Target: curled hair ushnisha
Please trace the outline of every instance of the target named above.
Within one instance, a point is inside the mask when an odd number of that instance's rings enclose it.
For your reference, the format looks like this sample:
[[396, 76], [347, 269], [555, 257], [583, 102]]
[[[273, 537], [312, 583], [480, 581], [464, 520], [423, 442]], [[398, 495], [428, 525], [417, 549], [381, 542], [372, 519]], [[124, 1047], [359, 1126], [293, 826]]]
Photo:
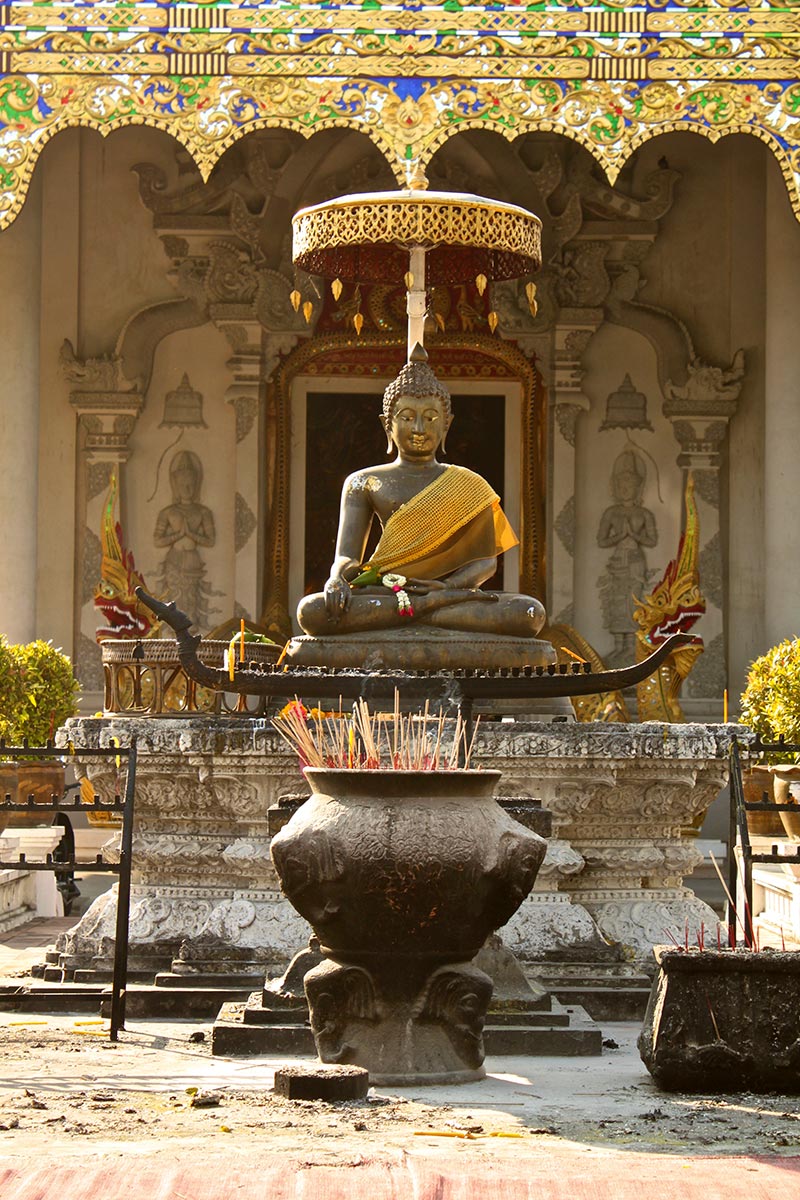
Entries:
[[449, 390], [439, 381], [428, 363], [428, 355], [419, 342], [414, 348], [409, 360], [403, 367], [397, 377], [386, 389], [383, 396], [383, 424], [388, 434], [391, 427], [393, 412], [397, 401], [402, 397], [421, 397], [432, 396], [438, 398], [442, 403], [446, 421], [451, 415], [451, 402]]

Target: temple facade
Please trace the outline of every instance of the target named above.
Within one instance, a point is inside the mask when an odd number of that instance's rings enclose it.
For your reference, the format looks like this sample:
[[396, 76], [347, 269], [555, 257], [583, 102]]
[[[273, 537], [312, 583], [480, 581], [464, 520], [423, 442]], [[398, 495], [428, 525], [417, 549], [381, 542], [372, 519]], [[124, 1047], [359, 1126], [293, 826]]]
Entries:
[[[29, 6], [15, 1], [0, 7], [0, 429], [0, 630], [15, 642], [50, 637], [72, 655], [92, 711], [103, 691], [97, 628], [124, 629], [134, 569], [154, 594], [176, 599], [203, 632], [244, 618], [281, 640], [290, 634], [299, 596], [322, 585], [332, 554], [340, 483], [349, 472], [386, 452], [378, 417], [380, 394], [405, 360], [404, 281], [333, 291], [292, 266], [291, 218], [300, 208], [343, 194], [423, 185], [521, 204], [542, 218], [544, 251], [534, 316], [521, 281], [437, 288], [430, 294], [426, 341], [432, 365], [455, 397], [447, 454], [492, 481], [522, 542], [504, 561], [498, 585], [539, 595], [553, 623], [576, 630], [610, 666], [635, 658], [634, 600], [651, 591], [679, 551], [687, 477], [694, 479], [704, 650], [683, 685], [683, 711], [695, 719], [720, 718], [726, 688], [735, 702], [751, 658], [798, 631], [795, 597], [800, 557], [800, 495], [793, 465], [800, 438], [800, 192], [800, 14], [765, 1], [735, 10], [721, 0], [695, 11], [691, 0], [635, 5], [239, 5]], [[120, 521], [122, 569], [108, 581], [109, 531]]]

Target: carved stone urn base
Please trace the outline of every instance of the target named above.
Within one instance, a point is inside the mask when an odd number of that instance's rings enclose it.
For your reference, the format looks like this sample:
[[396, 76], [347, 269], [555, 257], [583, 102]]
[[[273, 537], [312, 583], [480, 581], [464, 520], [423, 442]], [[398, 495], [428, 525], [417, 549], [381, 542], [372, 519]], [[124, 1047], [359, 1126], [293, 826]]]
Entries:
[[453, 1082], [481, 1078], [484, 1053], [483, 1026], [492, 991], [492, 979], [472, 963], [490, 933], [504, 925], [529, 893], [546, 850], [544, 840], [509, 817], [492, 797], [500, 772], [328, 770], [314, 768], [305, 773], [313, 794], [272, 841], [271, 853], [286, 896], [317, 933], [324, 960], [304, 975], [311, 1026], [321, 1061], [365, 1066], [375, 1080], [385, 1084]]
[[361, 967], [325, 960], [304, 977], [311, 1024], [319, 1055], [323, 1062], [356, 1062], [369, 1070], [371, 1082], [380, 1085], [417, 1085], [466, 1082], [484, 1078], [482, 1030], [493, 987], [491, 978], [469, 962], [440, 966], [419, 984], [421, 972], [414, 962], [396, 961], [385, 965], [383, 990], [376, 986], [376, 975]]

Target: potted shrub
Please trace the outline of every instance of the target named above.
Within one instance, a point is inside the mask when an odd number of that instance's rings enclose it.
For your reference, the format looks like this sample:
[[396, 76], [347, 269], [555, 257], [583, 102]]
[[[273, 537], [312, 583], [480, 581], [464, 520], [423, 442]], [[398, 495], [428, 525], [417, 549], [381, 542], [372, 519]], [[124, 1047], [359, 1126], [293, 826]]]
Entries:
[[[800, 637], [781, 642], [751, 664], [748, 674], [746, 686], [741, 698], [741, 721], [751, 728], [766, 742], [777, 742], [780, 738], [791, 744], [800, 744]], [[781, 804], [791, 803], [794, 798], [789, 792], [792, 785], [800, 784], [800, 768], [796, 761], [797, 755], [784, 755], [787, 761], [771, 766], [774, 800]], [[779, 813], [779, 817], [788, 835], [795, 838], [800, 834], [800, 820], [791, 813]], [[769, 813], [748, 815], [750, 817], [771, 817]]]
[[[79, 685], [73, 674], [70, 659], [48, 641], [40, 640], [25, 644], [10, 644], [0, 635], [0, 739], [13, 746], [21, 746], [26, 739], [31, 746], [43, 746], [66, 720], [77, 713]], [[0, 763], [0, 793], [13, 795], [23, 801], [32, 793], [37, 799], [48, 800], [53, 793], [62, 794], [64, 785], [64, 768], [57, 763], [28, 760], [21, 756], [17, 761]]]
[[[0, 739], [10, 743], [12, 740], [10, 732], [10, 715], [23, 705], [24, 699], [21, 674], [18, 669], [16, 657], [5, 636], [0, 634]], [[17, 762], [0, 761], [0, 797], [10, 794], [16, 799], [17, 783]]]

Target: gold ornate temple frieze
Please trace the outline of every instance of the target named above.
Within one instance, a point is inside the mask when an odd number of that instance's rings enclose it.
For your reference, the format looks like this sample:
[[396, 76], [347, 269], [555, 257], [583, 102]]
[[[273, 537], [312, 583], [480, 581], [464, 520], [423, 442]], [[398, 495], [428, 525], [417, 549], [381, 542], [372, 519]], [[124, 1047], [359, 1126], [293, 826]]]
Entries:
[[423, 169], [443, 142], [468, 129], [490, 129], [511, 141], [528, 132], [555, 131], [585, 146], [612, 181], [638, 146], [662, 133], [688, 130], [711, 140], [744, 132], [766, 143], [778, 159], [796, 213], [800, 218], [800, 9], [784, 0], [764, 0], [746, 5], [729, 0], [666, 0], [495, 5], [429, 0], [422, 6], [401, 2], [253, 5], [241, 3], [91, 4], [11, 3], [0, 5], [0, 229], [12, 221], [22, 206], [38, 154], [49, 139], [63, 129], [84, 125], [105, 134], [127, 125], [144, 125], [170, 132], [192, 155], [205, 179], [228, 148], [251, 131], [278, 126], [308, 136], [330, 127], [363, 131], [385, 155], [401, 186], [409, 163]]

